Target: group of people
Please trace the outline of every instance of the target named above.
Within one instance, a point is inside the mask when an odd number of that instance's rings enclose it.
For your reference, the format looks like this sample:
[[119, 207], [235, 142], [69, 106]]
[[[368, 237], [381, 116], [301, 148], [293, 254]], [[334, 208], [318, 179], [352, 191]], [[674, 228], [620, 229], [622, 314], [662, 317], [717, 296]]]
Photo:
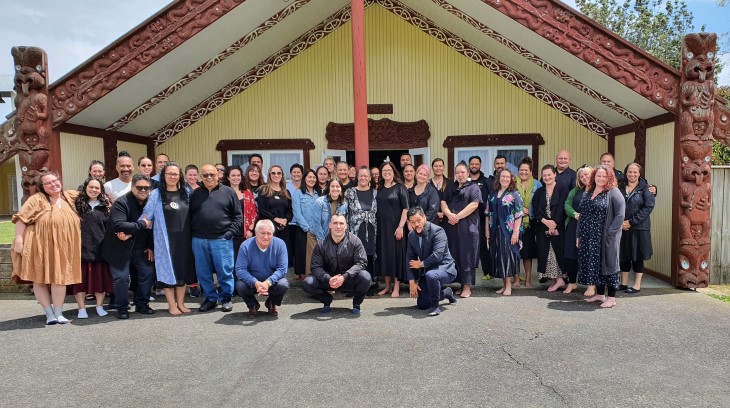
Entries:
[[[651, 257], [650, 220], [656, 190], [641, 177], [641, 167], [633, 162], [626, 167], [626, 175], [613, 169], [613, 155], [603, 154], [600, 166], [570, 169], [568, 151], [560, 151], [555, 164], [542, 167], [540, 181], [533, 179], [531, 159], [523, 159], [515, 176], [507, 168], [506, 157], [496, 156], [493, 175], [484, 176], [478, 155], [456, 165], [453, 179], [446, 176], [443, 159], [415, 167], [409, 154], [402, 155], [398, 166], [389, 160], [376, 167], [358, 169], [330, 158], [314, 170], [295, 163], [289, 169], [289, 182], [281, 165], [272, 165], [264, 175], [262, 156], [253, 154], [246, 168], [216, 164], [180, 166], [164, 154], [138, 159], [136, 173], [133, 158], [121, 151], [116, 161], [117, 178], [105, 181], [104, 164], [95, 160], [89, 165], [89, 177], [75, 190], [64, 190], [57, 173], [47, 171], [37, 178], [38, 193], [31, 196], [13, 218], [17, 230], [13, 244], [14, 280], [33, 284], [33, 292], [45, 312], [47, 325], [68, 323], [62, 312], [65, 295], [74, 295], [79, 307], [77, 318], [87, 318], [86, 294], [93, 294], [100, 317], [115, 308], [119, 319], [129, 318], [129, 289], [134, 293], [135, 312], [153, 315], [149, 302], [154, 288], [165, 297], [170, 315], [191, 313], [185, 302], [186, 292], [202, 291], [201, 313], [213, 310], [231, 311], [234, 292], [242, 297], [251, 316], [260, 312], [259, 297], [266, 297], [267, 312], [275, 317], [288, 289], [287, 271], [291, 266], [304, 291], [323, 303], [322, 313], [329, 313], [334, 290], [343, 290], [353, 298], [353, 314], [359, 314], [365, 296], [400, 296], [401, 284], [408, 284], [408, 294], [432, 316], [440, 315], [439, 301], [470, 297], [480, 261], [486, 279], [501, 278], [504, 282], [498, 293], [508, 295], [520, 285], [520, 259], [525, 269], [527, 287], [531, 286], [532, 259], [538, 257], [537, 270], [541, 279], [550, 280], [549, 291], [573, 292], [577, 284], [586, 285], [586, 301], [601, 301], [601, 307], [614, 307], [616, 289], [623, 288], [628, 293], [639, 293], [644, 261]], [[633, 287], [626, 286], [631, 268], [637, 273]], [[446, 285], [454, 281], [460, 285], [455, 293]], [[107, 307], [103, 306], [106, 294], [111, 294]]]

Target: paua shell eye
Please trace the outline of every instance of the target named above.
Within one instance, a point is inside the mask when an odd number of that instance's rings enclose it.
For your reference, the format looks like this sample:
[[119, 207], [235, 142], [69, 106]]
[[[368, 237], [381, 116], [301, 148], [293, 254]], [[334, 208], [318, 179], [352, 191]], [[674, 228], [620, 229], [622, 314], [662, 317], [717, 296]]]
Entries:
[[690, 268], [689, 267], [690, 265], [688, 260], [684, 259], [680, 261], [680, 264], [682, 269], [686, 270]]
[[689, 60], [693, 59], [694, 55], [692, 52], [687, 52], [686, 54], [686, 58]]
[[708, 261], [702, 261], [700, 267], [701, 265], [701, 269], [703, 270], [707, 269], [708, 265]]

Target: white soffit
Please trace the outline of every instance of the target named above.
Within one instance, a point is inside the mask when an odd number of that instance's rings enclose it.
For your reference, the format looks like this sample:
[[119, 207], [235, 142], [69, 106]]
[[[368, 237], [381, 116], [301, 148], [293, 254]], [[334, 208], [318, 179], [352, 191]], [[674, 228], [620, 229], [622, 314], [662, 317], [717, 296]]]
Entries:
[[[451, 4], [470, 16], [503, 35], [557, 68], [640, 117], [645, 119], [666, 113], [667, 111], [607, 75], [524, 26], [479, 0], [448, 0]], [[571, 86], [565, 83], [566, 88]]]
[[[247, 0], [155, 62], [72, 118], [67, 122], [100, 128], [106, 128], [125, 115], [147, 101], [196, 68], [216, 55], [259, 25], [263, 21], [287, 5], [285, 2], [266, 0]], [[150, 133], [130, 132], [142, 135], [149, 135]], [[216, 91], [210, 90], [209, 94]]]
[[[311, 2], [262, 34], [253, 41], [169, 97], [163, 102], [153, 107], [128, 125], [124, 126], [120, 130], [128, 133], [150, 135], [178, 118], [190, 109], [219, 91], [248, 71], [329, 17], [347, 4], [346, 0], [317, 0]], [[252, 30], [239, 31], [229, 45]], [[270, 12], [252, 26], [257, 26], [274, 14]]]

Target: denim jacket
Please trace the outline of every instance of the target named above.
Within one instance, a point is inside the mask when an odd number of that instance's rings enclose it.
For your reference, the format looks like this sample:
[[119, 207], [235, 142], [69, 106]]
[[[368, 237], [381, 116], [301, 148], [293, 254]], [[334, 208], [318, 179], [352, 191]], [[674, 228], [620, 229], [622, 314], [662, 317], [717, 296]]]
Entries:
[[304, 193], [299, 189], [295, 189], [292, 196], [293, 218], [298, 226], [305, 232], [312, 232], [313, 227], [316, 216], [315, 212], [320, 209], [314, 205], [319, 196], [315, 191], [312, 196], [308, 192]]
[[[329, 224], [331, 216], [331, 208], [329, 198], [329, 196], [318, 197], [315, 203], [315, 209], [313, 210], [314, 216], [314, 222], [311, 230], [316, 235], [317, 240], [321, 240], [329, 233]], [[346, 201], [337, 207], [336, 213], [346, 215], [347, 211], [347, 206]]]

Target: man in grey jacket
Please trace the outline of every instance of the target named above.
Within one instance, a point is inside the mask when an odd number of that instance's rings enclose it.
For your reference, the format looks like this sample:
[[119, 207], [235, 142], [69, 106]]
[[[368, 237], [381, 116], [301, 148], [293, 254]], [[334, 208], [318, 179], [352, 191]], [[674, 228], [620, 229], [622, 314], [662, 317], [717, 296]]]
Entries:
[[328, 292], [340, 290], [354, 293], [352, 314], [360, 316], [361, 306], [371, 282], [371, 275], [366, 271], [367, 257], [363, 244], [355, 234], [347, 232], [347, 225], [345, 216], [341, 214], [336, 214], [331, 217], [329, 227], [329, 234], [317, 243], [312, 254], [311, 273], [303, 282], [303, 290], [314, 298], [323, 303], [322, 313], [329, 313], [333, 296]]

